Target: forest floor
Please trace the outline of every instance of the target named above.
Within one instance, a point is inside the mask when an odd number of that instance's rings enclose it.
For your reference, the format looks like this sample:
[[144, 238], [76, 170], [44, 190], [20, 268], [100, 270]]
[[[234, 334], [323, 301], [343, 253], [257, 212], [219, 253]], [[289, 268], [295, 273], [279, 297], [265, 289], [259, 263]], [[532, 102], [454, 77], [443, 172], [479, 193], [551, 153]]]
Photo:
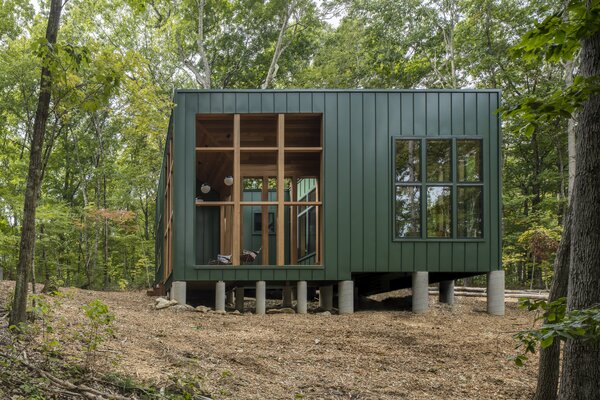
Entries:
[[[62, 351], [66, 354], [81, 359], [81, 346], [74, 340], [65, 339], [75, 336], [86, 319], [80, 307], [96, 298], [105, 302], [116, 317], [114, 335], [100, 345], [94, 368], [100, 374], [117, 373], [140, 382], [149, 382], [159, 387], [170, 382], [196, 382], [211, 399], [530, 399], [535, 385], [537, 363], [536, 356], [520, 369], [508, 358], [516, 352], [513, 333], [531, 326], [533, 315], [517, 308], [516, 300], [507, 300], [506, 317], [495, 317], [485, 313], [485, 298], [458, 297], [453, 307], [438, 304], [432, 295], [428, 314], [416, 315], [409, 312], [410, 291], [397, 291], [364, 299], [362, 308], [352, 315], [345, 316], [310, 313], [306, 315], [275, 314], [266, 316], [204, 313], [171, 309], [154, 310], [154, 300], [141, 291], [101, 292], [67, 288], [55, 306], [54, 313], [63, 342]], [[13, 282], [0, 282], [0, 305], [4, 305]]]

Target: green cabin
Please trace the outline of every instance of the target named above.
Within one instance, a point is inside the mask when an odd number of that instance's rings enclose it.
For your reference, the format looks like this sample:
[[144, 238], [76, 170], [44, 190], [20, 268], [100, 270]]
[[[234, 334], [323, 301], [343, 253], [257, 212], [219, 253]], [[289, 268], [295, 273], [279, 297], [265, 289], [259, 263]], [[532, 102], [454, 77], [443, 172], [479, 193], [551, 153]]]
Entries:
[[499, 116], [500, 90], [326, 90], [175, 90], [175, 106], [170, 120], [158, 190], [156, 214], [156, 289], [186, 303], [203, 292], [216, 293], [215, 303], [218, 308], [225, 293], [256, 287], [258, 302], [264, 287], [316, 287], [328, 297], [337, 292], [331, 286], [337, 284], [340, 311], [351, 311], [349, 303], [356, 292], [365, 295], [413, 286], [413, 299], [431, 283], [440, 282], [440, 297], [451, 295], [454, 279], [488, 273], [488, 293], [504, 292], [504, 278], [501, 266], [501, 137]]

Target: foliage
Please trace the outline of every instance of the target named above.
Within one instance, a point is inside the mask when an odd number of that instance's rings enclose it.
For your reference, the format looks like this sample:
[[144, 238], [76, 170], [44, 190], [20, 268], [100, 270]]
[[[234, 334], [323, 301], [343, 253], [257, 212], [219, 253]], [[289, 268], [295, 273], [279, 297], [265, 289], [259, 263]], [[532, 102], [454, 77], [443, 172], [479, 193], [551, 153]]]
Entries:
[[577, 310], [567, 311], [566, 297], [552, 302], [540, 300], [519, 299], [519, 307], [531, 311], [544, 311], [534, 319], [546, 321], [539, 327], [521, 331], [513, 336], [520, 343], [516, 346], [521, 352], [512, 358], [516, 365], [521, 366], [528, 360], [527, 354], [535, 354], [537, 347], [546, 348], [552, 345], [555, 340], [563, 340], [600, 341], [600, 306], [591, 307], [583, 310]]
[[113, 334], [113, 324], [115, 317], [109, 310], [108, 306], [101, 301], [97, 299], [83, 306], [84, 312], [88, 319], [88, 324], [81, 333], [81, 339], [84, 345], [84, 349], [86, 356], [86, 369], [88, 369], [94, 362], [98, 347], [108, 336]]

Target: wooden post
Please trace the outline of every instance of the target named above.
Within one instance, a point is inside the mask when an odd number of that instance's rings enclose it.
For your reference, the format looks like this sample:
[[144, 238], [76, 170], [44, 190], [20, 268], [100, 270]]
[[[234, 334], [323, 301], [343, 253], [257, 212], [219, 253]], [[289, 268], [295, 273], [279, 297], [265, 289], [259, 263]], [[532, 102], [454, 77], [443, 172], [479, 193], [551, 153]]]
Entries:
[[[269, 206], [262, 206], [262, 218], [261, 222], [262, 230], [262, 265], [269, 265], [270, 261], [269, 260]], [[261, 201], [268, 201], [269, 191], [269, 181], [267, 176], [263, 176], [262, 181], [262, 190]]]
[[224, 254], [225, 248], [225, 228], [226, 230], [225, 221], [225, 206], [220, 206], [220, 221], [220, 241], [219, 252], [220, 254]]
[[233, 137], [234, 151], [233, 168], [234, 182], [232, 190], [234, 206], [233, 207], [233, 227], [232, 250], [232, 265], [240, 265], [241, 230], [241, 209], [240, 200], [242, 180], [241, 178], [240, 157], [240, 114], [234, 114], [234, 126]]
[[[290, 206], [290, 264], [295, 265], [298, 263], [297, 238], [297, 214], [298, 206]], [[297, 178], [292, 176], [291, 181], [291, 201], [298, 201], [297, 190]]]
[[278, 126], [277, 135], [278, 149], [277, 172], [277, 199], [278, 203], [277, 208], [277, 265], [282, 266], [285, 264], [285, 243], [284, 220], [285, 216], [284, 211], [284, 177], [284, 165], [285, 160], [284, 151], [284, 142], [285, 120], [284, 114], [278, 114]]

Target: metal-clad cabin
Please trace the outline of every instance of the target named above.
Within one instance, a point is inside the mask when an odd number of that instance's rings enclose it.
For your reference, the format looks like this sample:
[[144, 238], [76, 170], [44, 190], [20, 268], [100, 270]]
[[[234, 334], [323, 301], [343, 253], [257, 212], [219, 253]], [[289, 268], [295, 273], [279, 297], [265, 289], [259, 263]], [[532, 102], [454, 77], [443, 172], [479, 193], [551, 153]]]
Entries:
[[256, 287], [257, 312], [264, 312], [264, 291], [266, 286], [290, 288], [298, 284], [298, 312], [305, 310], [306, 288], [319, 287], [322, 307], [331, 307], [336, 283], [340, 313], [352, 312], [355, 294], [369, 294], [407, 287], [413, 288], [413, 311], [420, 312], [427, 308], [427, 284], [440, 281], [440, 300], [453, 302], [453, 279], [488, 273], [488, 311], [503, 314], [504, 276], [501, 267], [501, 141], [499, 115], [500, 92], [496, 90], [177, 90], [174, 95], [175, 107], [170, 121], [158, 190], [156, 221], [156, 286], [182, 302], [190, 301], [201, 291], [216, 290], [215, 307], [224, 308], [225, 293], [233, 291], [242, 296], [244, 288]]

